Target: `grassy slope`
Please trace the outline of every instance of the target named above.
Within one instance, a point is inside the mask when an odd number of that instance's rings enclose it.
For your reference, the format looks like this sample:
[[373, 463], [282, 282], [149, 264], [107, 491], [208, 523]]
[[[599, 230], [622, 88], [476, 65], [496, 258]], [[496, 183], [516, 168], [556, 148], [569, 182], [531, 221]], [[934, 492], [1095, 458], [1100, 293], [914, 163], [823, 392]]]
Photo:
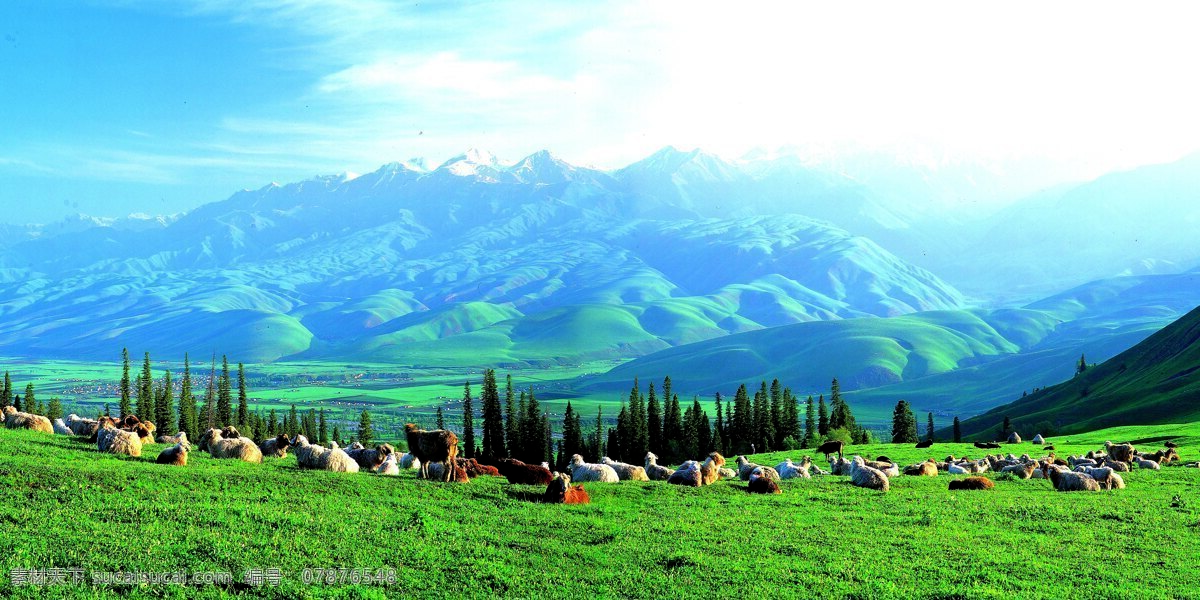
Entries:
[[1012, 420], [1019, 432], [1041, 421], [1049, 421], [1064, 431], [1080, 431], [1122, 423], [1150, 424], [1200, 419], [1200, 381], [1195, 374], [1200, 367], [1200, 309], [1196, 309], [1137, 345], [1079, 376], [1058, 385], [1042, 390], [1014, 403], [998, 407], [978, 417], [963, 422], [964, 434], [989, 433], [1007, 414]]
[[[237, 575], [251, 567], [281, 567], [286, 573], [282, 597], [383, 595], [382, 588], [299, 585], [299, 570], [320, 567], [395, 567], [400, 581], [387, 595], [492, 597], [504, 593], [519, 597], [781, 595], [793, 597], [1176, 598], [1197, 596], [1191, 576], [1200, 565], [1195, 527], [1200, 526], [1200, 470], [1177, 468], [1128, 474], [1128, 490], [1109, 494], [1056, 494], [1042, 481], [1001, 481], [992, 493], [949, 493], [946, 478], [898, 478], [886, 496], [853, 487], [841, 476], [785, 483], [782, 497], [746, 495], [740, 483], [722, 482], [705, 489], [684, 489], [660, 483], [586, 484], [594, 503], [576, 507], [538, 505], [527, 500], [541, 490], [482, 477], [465, 486], [415, 481], [409, 473], [397, 478], [298, 471], [292, 458], [255, 465], [213, 460], [196, 452], [185, 470], [98, 454], [82, 441], [0, 429], [0, 597], [46, 598], [46, 590], [12, 587], [7, 575], [13, 568], [80, 567], [89, 570], [227, 570]], [[1105, 440], [1170, 436], [1183, 444], [1185, 459], [1195, 460], [1200, 424], [1154, 428], [1125, 428], [1055, 441], [1063, 452], [1082, 451]], [[856, 449], [866, 454], [886, 453], [902, 463], [919, 460], [927, 452], [899, 446], [877, 445]], [[165, 590], [150, 587], [114, 590], [133, 597], [159, 597]], [[176, 589], [177, 595], [221, 595], [239, 588]], [[111, 589], [57, 588], [82, 597], [113, 595]], [[964, 453], [965, 445], [938, 444], [933, 454]], [[1102, 567], [1110, 555], [1133, 567]], [[774, 463], [782, 453], [761, 457]]]

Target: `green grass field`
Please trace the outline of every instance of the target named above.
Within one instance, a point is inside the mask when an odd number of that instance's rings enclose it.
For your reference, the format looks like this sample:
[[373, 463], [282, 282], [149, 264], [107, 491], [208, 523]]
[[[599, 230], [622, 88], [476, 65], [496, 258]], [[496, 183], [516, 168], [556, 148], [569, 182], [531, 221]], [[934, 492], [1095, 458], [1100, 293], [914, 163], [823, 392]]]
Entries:
[[[405, 472], [399, 478], [300, 471], [291, 457], [258, 465], [216, 460], [195, 451], [185, 469], [152, 464], [160, 446], [148, 446], [141, 460], [103, 455], [79, 439], [0, 429], [0, 597], [307, 597], [706, 597], [895, 598], [1200, 598], [1194, 577], [1200, 565], [1200, 469], [1176, 467], [1129, 473], [1125, 490], [1107, 493], [1056, 494], [1044, 480], [999, 481], [993, 492], [948, 492], [948, 478], [894, 477], [890, 494], [852, 487], [844, 476], [784, 482], [782, 496], [750, 496], [740, 482], [722, 482], [696, 490], [660, 483], [585, 484], [593, 503], [585, 506], [543, 505], [530, 501], [543, 490], [484, 477], [463, 485], [422, 482]], [[88, 573], [139, 569], [143, 571], [230, 572], [238, 582], [249, 568], [279, 568], [283, 576], [281, 587], [252, 587], [238, 583], [206, 586], [92, 585], [40, 588], [13, 585], [14, 569], [79, 568]], [[1105, 439], [1130, 440], [1155, 448], [1166, 438], [1181, 443], [1184, 460], [1196, 460], [1200, 441], [1199, 424], [1122, 428], [1052, 440], [1063, 454], [1098, 447]], [[304, 569], [395, 569], [394, 585], [304, 584]], [[980, 454], [966, 445], [938, 444], [931, 451], [882, 444], [852, 448], [865, 455], [885, 454], [904, 464], [932, 456]], [[770, 465], [793, 452], [752, 457]], [[1028, 443], [1005, 450], [1033, 451]]]

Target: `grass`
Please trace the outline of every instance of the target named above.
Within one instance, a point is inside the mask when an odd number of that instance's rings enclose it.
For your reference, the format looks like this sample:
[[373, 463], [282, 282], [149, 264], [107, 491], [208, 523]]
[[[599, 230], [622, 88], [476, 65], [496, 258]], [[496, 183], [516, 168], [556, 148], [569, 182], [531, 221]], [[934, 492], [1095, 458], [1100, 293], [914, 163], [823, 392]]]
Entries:
[[[417, 481], [408, 472], [397, 478], [299, 471], [292, 457], [256, 465], [214, 460], [196, 451], [185, 469], [152, 464], [159, 446], [149, 446], [142, 460], [108, 456], [73, 438], [0, 430], [0, 597], [222, 597], [230, 595], [281, 597], [717, 597], [735, 595], [811, 598], [1197, 598], [1192, 575], [1200, 565], [1200, 468], [1128, 473], [1126, 491], [1090, 494], [1055, 494], [1044, 481], [998, 481], [995, 492], [947, 492], [947, 478], [897, 478], [887, 495], [852, 487], [844, 476], [785, 482], [782, 496], [751, 496], [740, 482], [721, 482], [703, 489], [685, 489], [660, 483], [585, 484], [593, 503], [586, 506], [546, 506], [530, 501], [542, 490], [484, 477], [462, 486]], [[281, 568], [285, 578], [281, 588], [252, 588], [241, 585], [177, 588], [146, 586], [35, 588], [12, 586], [11, 569], [76, 567], [91, 571], [227, 571], [239, 578], [247, 568]], [[1200, 438], [1199, 424], [1123, 428], [1053, 440], [1063, 454], [1097, 447], [1104, 440], [1176, 439], [1186, 459], [1195, 460]], [[304, 568], [395, 568], [395, 586], [303, 585], [300, 574]], [[885, 454], [902, 463], [948, 454], [979, 454], [965, 445], [939, 444], [929, 451], [883, 444], [854, 448], [865, 455]], [[793, 452], [751, 457], [769, 465]]]

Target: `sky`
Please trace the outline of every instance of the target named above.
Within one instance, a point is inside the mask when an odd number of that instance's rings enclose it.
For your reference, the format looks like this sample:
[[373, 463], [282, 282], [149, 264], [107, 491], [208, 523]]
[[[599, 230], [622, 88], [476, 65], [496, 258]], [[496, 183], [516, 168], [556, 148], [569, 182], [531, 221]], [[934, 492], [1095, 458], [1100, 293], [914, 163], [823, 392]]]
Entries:
[[571, 163], [610, 168], [625, 166], [666, 145], [701, 148], [732, 159], [758, 147], [794, 146], [801, 154], [842, 153], [870, 149], [905, 156], [968, 161], [1039, 161], [1065, 181], [1177, 158], [1200, 149], [1200, 79], [1194, 75], [1200, 44], [1187, 3], [1033, 2], [814, 3], [646, 2], [394, 2], [379, 0], [5, 0], [0, 12], [0, 223], [49, 222], [77, 212], [101, 216], [174, 213], [227, 197], [236, 190], [342, 172], [369, 172], [388, 162], [425, 156], [433, 165], [474, 146], [515, 161], [544, 147]]

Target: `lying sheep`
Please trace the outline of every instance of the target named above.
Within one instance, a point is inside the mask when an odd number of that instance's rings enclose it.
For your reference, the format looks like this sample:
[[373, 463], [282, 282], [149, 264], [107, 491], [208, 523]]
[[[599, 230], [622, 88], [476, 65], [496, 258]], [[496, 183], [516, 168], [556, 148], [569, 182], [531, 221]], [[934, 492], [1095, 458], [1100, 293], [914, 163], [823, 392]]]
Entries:
[[279, 434], [276, 438], [265, 440], [260, 446], [260, 450], [264, 457], [281, 458], [286, 458], [288, 449], [292, 446], [291, 440], [284, 434]]
[[386, 457], [384, 461], [374, 470], [378, 475], [398, 476], [400, 471], [399, 464], [399, 455], [396, 453], [392, 453]]
[[783, 462], [778, 464], [775, 468], [782, 480], [797, 478], [810, 479], [811, 475], [809, 471], [811, 467], [811, 462], [806, 456], [801, 465], [795, 465], [790, 457]]
[[581, 485], [570, 486], [571, 479], [568, 475], [555, 472], [543, 495], [542, 500], [545, 503], [574, 504], [590, 504], [590, 497]]
[[701, 465], [698, 461], [689, 460], [681, 464], [678, 469], [671, 474], [667, 481], [670, 484], [681, 485], [693, 487], [700, 487], [704, 481], [701, 472]]
[[98, 420], [82, 418], [74, 414], [69, 414], [66, 420], [67, 425], [74, 435], [91, 438], [96, 435], [99, 425]]
[[949, 483], [948, 489], [952, 491], [959, 490], [989, 490], [994, 489], [994, 484], [991, 480], [984, 477], [967, 477], [967, 478], [951, 480]]
[[468, 477], [472, 479], [482, 476], [493, 476], [497, 477], [502, 476], [496, 467], [480, 463], [476, 458], [464, 458], [460, 457], [455, 460], [459, 467], [463, 469]]
[[905, 467], [903, 470], [904, 475], [909, 476], [937, 476], [938, 472], [937, 463], [931, 459], [927, 459], [926, 461]]
[[516, 459], [508, 458], [502, 458], [497, 461], [498, 472], [505, 477], [510, 484], [531, 485], [548, 485], [553, 479], [553, 474], [547, 469], [539, 465], [531, 465]]
[[1061, 492], [1080, 491], [1100, 491], [1100, 487], [1097, 481], [1090, 476], [1084, 473], [1069, 471], [1060, 471], [1056, 469], [1044, 468], [1044, 475], [1049, 479], [1056, 490]]
[[56, 418], [52, 424], [54, 434], [61, 435], [74, 435], [72, 430], [67, 426], [62, 418]]
[[1009, 473], [1020, 479], [1030, 479], [1037, 465], [1035, 462], [1027, 462], [1006, 466], [1001, 469], [1000, 474]]
[[850, 462], [850, 473], [851, 483], [856, 486], [886, 492], [890, 490], [890, 483], [888, 477], [882, 472], [877, 469], [866, 466], [864, 461], [861, 456], [856, 455]]
[[667, 481], [675, 471], [666, 467], [657, 464], [658, 457], [654, 454], [648, 452], [645, 458], [645, 464], [644, 469], [649, 479], [653, 481]]
[[203, 434], [198, 445], [201, 451], [208, 451], [213, 458], [224, 459], [235, 459], [253, 463], [261, 463], [263, 458], [262, 452], [254, 442], [248, 438], [241, 437], [235, 428], [226, 426], [225, 430], [211, 429]]
[[849, 475], [851, 470], [850, 460], [843, 458], [837, 458], [829, 457], [828, 461], [830, 465], [830, 473], [833, 475]]
[[323, 470], [334, 472], [357, 473], [359, 469], [359, 464], [342, 450], [338, 448], [326, 448], [320, 445], [312, 444], [302, 435], [297, 435], [291, 442], [297, 461], [298, 468], [305, 469]]
[[782, 492], [777, 482], [768, 475], [763, 467], [759, 467], [750, 474], [748, 481], [748, 492], [762, 494], [781, 494]]
[[645, 469], [639, 466], [621, 462], [615, 461], [608, 457], [601, 457], [601, 463], [610, 467], [616, 472], [620, 480], [625, 481], [648, 481], [650, 480]]
[[729, 480], [737, 478], [737, 472], [730, 468], [720, 467], [718, 470], [718, 475], [719, 479], [724, 480]]
[[1082, 466], [1077, 468], [1075, 472], [1085, 474], [1089, 476], [1096, 481], [1100, 488], [1104, 490], [1121, 489], [1125, 488], [1124, 480], [1117, 474], [1114, 469], [1107, 467], [1090, 467]]
[[26, 429], [49, 434], [54, 434], [54, 429], [49, 419], [43, 416], [17, 411], [15, 407], [6, 405], [3, 409], [5, 427], [9, 429]]
[[470, 483], [470, 478], [465, 468], [461, 465], [456, 456], [452, 468], [453, 472], [447, 475], [446, 468], [447, 463], [441, 462], [430, 462], [427, 466], [427, 472], [428, 478], [435, 481], [439, 481], [461, 483]]
[[419, 470], [421, 466], [420, 460], [416, 458], [416, 456], [411, 453], [405, 453], [400, 457], [399, 468], [404, 469]]
[[610, 466], [603, 464], [585, 463], [583, 459], [578, 453], [572, 456], [570, 465], [572, 469], [571, 480], [579, 482], [593, 482], [616, 483], [620, 480], [615, 470]]
[[136, 433], [116, 428], [110, 420], [103, 422], [97, 433], [97, 449], [101, 452], [126, 455], [134, 457], [141, 457], [142, 444]]
[[394, 448], [389, 444], [382, 444], [378, 445], [373, 449], [364, 449], [360, 443], [358, 448], [349, 448], [344, 452], [356, 461], [362, 469], [373, 470], [383, 463], [386, 457], [394, 453]]
[[165, 435], [159, 436], [156, 441], [160, 444], [178, 444], [187, 441], [186, 431], [179, 431], [176, 435], [172, 436]]
[[764, 476], [768, 477], [777, 482], [780, 481], [780, 475], [774, 468], [761, 466], [749, 461], [743, 456], [738, 456], [736, 460], [738, 467], [738, 477], [744, 481], [748, 481], [751, 474], [757, 469], [762, 468]]
[[162, 464], [178, 466], [186, 466], [190, 449], [190, 445], [186, 440], [185, 436], [183, 440], [161, 451], [156, 459], [156, 464]]
[[713, 451], [700, 466], [701, 479], [703, 485], [711, 485], [721, 477], [720, 469], [727, 463], [721, 454]]

